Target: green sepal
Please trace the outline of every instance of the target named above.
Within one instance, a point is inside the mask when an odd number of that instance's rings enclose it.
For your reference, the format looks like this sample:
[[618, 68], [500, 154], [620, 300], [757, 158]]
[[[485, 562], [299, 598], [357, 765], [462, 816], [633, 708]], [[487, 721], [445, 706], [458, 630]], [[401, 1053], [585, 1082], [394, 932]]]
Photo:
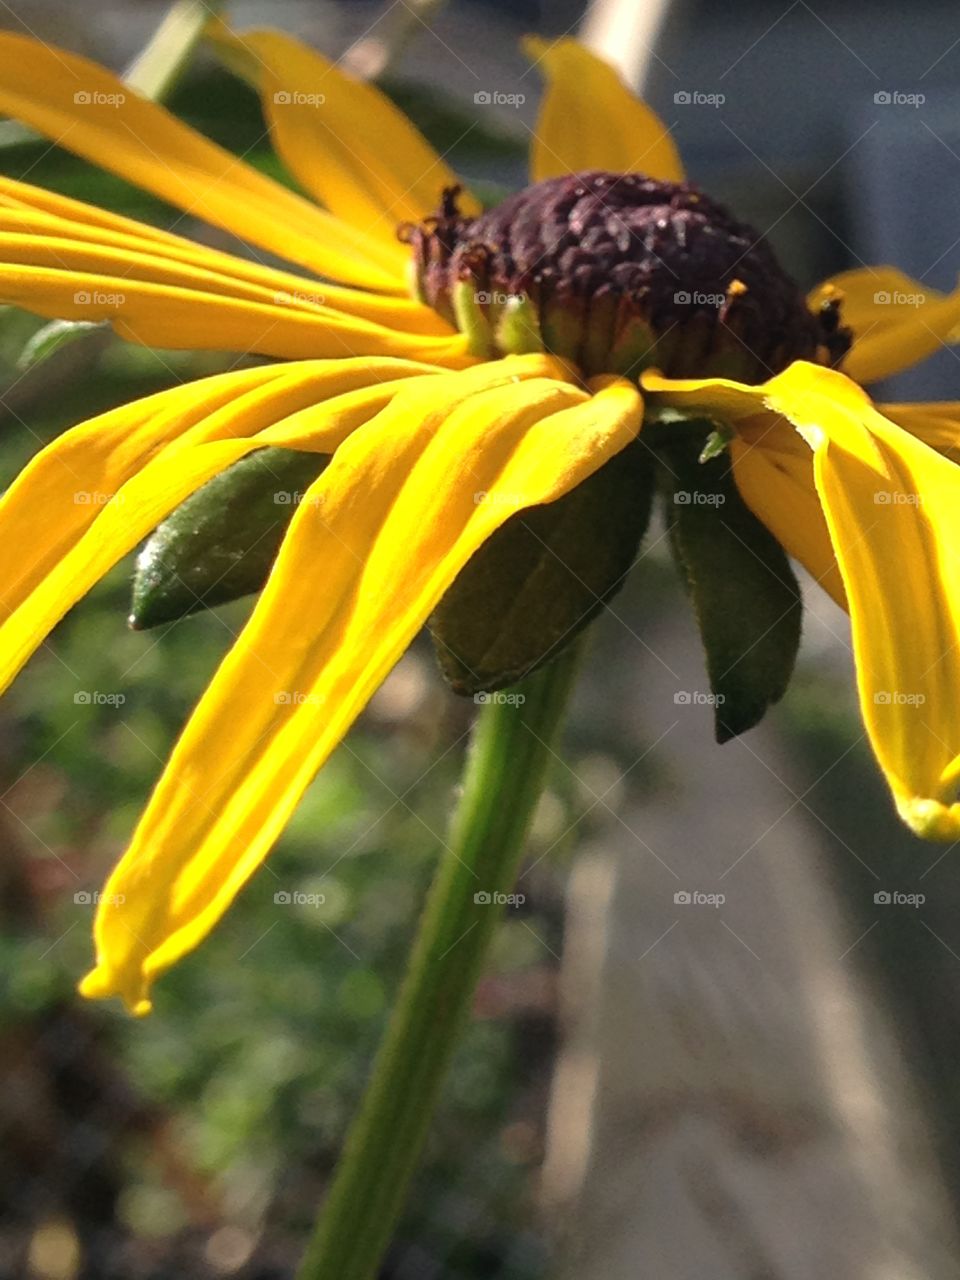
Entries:
[[17, 360], [17, 369], [24, 372], [34, 368], [62, 348], [86, 336], [91, 332], [108, 330], [109, 326], [107, 322], [52, 320], [36, 331], [25, 345]]
[[137, 559], [129, 624], [136, 630], [157, 626], [260, 590], [264, 585], [288, 525], [307, 488], [329, 463], [329, 455], [268, 447], [252, 453], [206, 483], [174, 511], [151, 535]]
[[667, 518], [674, 555], [689, 586], [706, 655], [707, 672], [715, 699], [715, 735], [721, 744], [758, 724], [769, 706], [782, 698], [792, 673], [801, 635], [802, 606], [799, 586], [783, 548], [745, 504], [737, 488], [726, 452], [701, 463], [702, 443], [714, 424], [703, 423], [700, 434], [686, 432], [663, 452], [670, 474]]
[[454, 691], [466, 696], [507, 687], [561, 652], [617, 592], [634, 561], [650, 516], [656, 472], [648, 449], [634, 442], [572, 491], [553, 503], [532, 507], [514, 514], [472, 557], [441, 601], [430, 623], [443, 674]]

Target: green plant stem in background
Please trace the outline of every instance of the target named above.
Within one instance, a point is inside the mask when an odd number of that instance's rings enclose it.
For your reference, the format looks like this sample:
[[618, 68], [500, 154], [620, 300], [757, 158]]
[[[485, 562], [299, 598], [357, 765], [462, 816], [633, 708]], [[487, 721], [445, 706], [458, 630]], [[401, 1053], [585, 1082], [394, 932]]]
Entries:
[[361, 1105], [351, 1127], [333, 1185], [298, 1275], [299, 1280], [374, 1280], [400, 1214], [442, 1084], [444, 1075], [470, 1006], [472, 995], [500, 916], [497, 898], [512, 891], [529, 827], [542, 788], [554, 738], [573, 683], [579, 645], [573, 644], [555, 661], [481, 707], [466, 765], [462, 795], [422, 918], [410, 963]]
[[148, 43], [123, 75], [125, 82], [145, 96], [161, 102], [169, 96], [192, 57], [207, 24], [216, 17], [225, 0], [175, 0]]

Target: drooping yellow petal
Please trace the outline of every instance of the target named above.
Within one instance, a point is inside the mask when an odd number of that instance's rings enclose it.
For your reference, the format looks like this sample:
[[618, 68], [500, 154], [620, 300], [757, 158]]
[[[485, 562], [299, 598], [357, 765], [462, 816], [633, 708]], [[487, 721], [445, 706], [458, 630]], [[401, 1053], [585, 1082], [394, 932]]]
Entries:
[[[147, 1011], [151, 981], [204, 938], [263, 859], [310, 781], [472, 554], [509, 515], [529, 505], [552, 501], [578, 484], [634, 438], [641, 424], [641, 400], [634, 386], [610, 379], [589, 398], [553, 364], [552, 375], [497, 387], [494, 379], [551, 367], [545, 357], [521, 357], [411, 388], [347, 442], [301, 504], [265, 591], [247, 627], [194, 713], [125, 856], [108, 882], [96, 923], [98, 966], [81, 987], [91, 997], [120, 993], [135, 1012]], [[315, 565], [323, 564], [323, 591], [317, 591]]]
[[434, 376], [432, 368], [398, 361], [313, 361], [220, 375], [146, 398], [89, 421], [60, 436], [31, 462], [0, 502], [0, 690], [5, 687], [60, 618], [111, 567], [194, 489], [254, 448], [271, 445], [332, 452], [347, 434], [389, 401], [407, 377]]
[[960, 288], [948, 295], [915, 280], [893, 267], [879, 266], [846, 271], [820, 284], [808, 295], [808, 303], [814, 311], [829, 299], [840, 299], [842, 323], [853, 329], [854, 343], [843, 363], [844, 373], [859, 383], [870, 383], [896, 374], [927, 358], [941, 348], [960, 340]]
[[531, 175], [533, 182], [587, 170], [605, 170], [618, 173], [638, 172], [662, 181], [682, 182], [684, 173], [679, 153], [668, 130], [655, 113], [625, 86], [615, 69], [573, 39], [565, 38], [552, 43], [537, 37], [529, 37], [523, 42], [526, 52], [548, 81], [531, 144]]
[[644, 384], [673, 404], [709, 410], [732, 421], [754, 418], [758, 405], [782, 415], [793, 425], [812, 453], [815, 482], [843, 582], [850, 615], [862, 714], [870, 741], [904, 820], [920, 836], [950, 840], [960, 838], [960, 805], [955, 800], [960, 768], [960, 591], [960, 468], [879, 413], [862, 389], [838, 372], [799, 362], [761, 386], [749, 387], [726, 381], [673, 383], [654, 374]]
[[[220, 22], [209, 30], [228, 61], [258, 88], [276, 149], [303, 187], [338, 216], [398, 250], [397, 224], [419, 221], [439, 211], [443, 189], [459, 185], [457, 178], [406, 116], [372, 85], [345, 74], [334, 62], [290, 36], [275, 30], [255, 30], [236, 35]], [[459, 203], [466, 214], [479, 213], [480, 205], [466, 192]]]
[[204, 220], [284, 258], [346, 283], [388, 292], [406, 292], [402, 274], [406, 255], [327, 213], [262, 174], [180, 122], [160, 106], [141, 97], [115, 75], [87, 59], [18, 34], [4, 32], [0, 34], [0, 111], [33, 127], [59, 145]]
[[[103, 211], [59, 196], [57, 213], [43, 208], [33, 198], [38, 189], [0, 178], [0, 232], [9, 234], [1, 260], [121, 274], [140, 279], [171, 282], [315, 311], [317, 306], [411, 333], [450, 334], [450, 329], [433, 310], [410, 299], [347, 288], [256, 263], [112, 214], [105, 218]], [[94, 256], [97, 248], [106, 251], [98, 261]], [[73, 259], [71, 248], [87, 256]]]
[[49, 318], [107, 322], [125, 340], [168, 349], [214, 350], [267, 355], [285, 359], [332, 358], [354, 356], [393, 356], [428, 360], [456, 369], [471, 363], [465, 336], [449, 331], [438, 334], [407, 332], [335, 310], [325, 304], [322, 284], [313, 293], [280, 291], [270, 296], [263, 289], [144, 254], [89, 246], [65, 240], [0, 233], [0, 300]]

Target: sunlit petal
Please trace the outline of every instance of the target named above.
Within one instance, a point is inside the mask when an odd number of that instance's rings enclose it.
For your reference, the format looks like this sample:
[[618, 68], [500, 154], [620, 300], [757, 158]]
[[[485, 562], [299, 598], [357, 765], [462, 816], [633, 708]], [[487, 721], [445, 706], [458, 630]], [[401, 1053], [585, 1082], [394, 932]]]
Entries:
[[799, 361], [763, 385], [751, 387], [722, 380], [677, 382], [652, 375], [643, 378], [646, 388], [676, 406], [701, 409], [733, 422], [755, 419], [759, 407], [780, 415], [791, 423], [812, 453], [815, 483], [840, 571], [850, 614], [862, 714], [869, 738], [904, 820], [920, 835], [940, 839], [960, 838], [960, 806], [955, 799], [960, 770], [960, 592], [960, 468], [877, 411], [866, 394], [849, 379], [834, 371]]
[[81, 425], [59, 437], [28, 466], [0, 502], [0, 688], [4, 688], [64, 613], [110, 568], [194, 489], [254, 448], [271, 445], [331, 453], [350, 432], [388, 403], [407, 377], [433, 376], [431, 368], [401, 362], [350, 360], [273, 367], [217, 376], [138, 401]]
[[159, 105], [141, 97], [115, 75], [87, 59], [18, 34], [4, 32], [0, 34], [0, 111], [33, 127], [50, 140], [205, 221], [225, 229], [284, 258], [341, 281], [384, 291], [403, 291], [403, 254], [327, 213], [267, 177], [179, 121]]
[[527, 53], [546, 78], [547, 86], [531, 144], [531, 176], [533, 181], [589, 170], [606, 170], [617, 173], [638, 172], [663, 181], [680, 182], [685, 175], [680, 157], [669, 131], [656, 114], [626, 87], [612, 67], [573, 39], [565, 38], [552, 43], [537, 37], [528, 37], [524, 43]]
[[[511, 513], [565, 494], [635, 437], [641, 422], [640, 396], [626, 381], [611, 382], [590, 398], [574, 385], [550, 376], [497, 387], [491, 382], [502, 366], [491, 367], [413, 387], [345, 445], [302, 503], [253, 617], [194, 713], [128, 851], [106, 887], [97, 921], [98, 967], [82, 986], [85, 995], [121, 994], [134, 1011], [147, 1011], [151, 981], [203, 938], [266, 855], [305, 788], [471, 555]], [[324, 590], [317, 592], [313, 566], [324, 564]]]

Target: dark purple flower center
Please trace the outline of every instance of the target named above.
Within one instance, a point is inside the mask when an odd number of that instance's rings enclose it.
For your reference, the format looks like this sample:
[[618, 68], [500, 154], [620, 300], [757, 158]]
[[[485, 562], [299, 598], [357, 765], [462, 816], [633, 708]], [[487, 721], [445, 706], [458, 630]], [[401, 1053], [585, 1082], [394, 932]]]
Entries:
[[850, 332], [841, 327], [836, 303], [815, 314], [762, 237], [692, 185], [660, 182], [638, 175], [592, 171], [539, 182], [476, 218], [464, 218], [458, 211], [456, 190], [445, 191], [441, 211], [423, 224], [400, 229], [413, 252], [417, 295], [470, 337], [476, 354], [493, 356], [509, 352], [546, 350], [575, 362], [586, 375], [613, 372], [635, 376], [652, 364], [674, 377], [721, 375], [757, 383], [799, 358], [837, 365], [850, 345]]

